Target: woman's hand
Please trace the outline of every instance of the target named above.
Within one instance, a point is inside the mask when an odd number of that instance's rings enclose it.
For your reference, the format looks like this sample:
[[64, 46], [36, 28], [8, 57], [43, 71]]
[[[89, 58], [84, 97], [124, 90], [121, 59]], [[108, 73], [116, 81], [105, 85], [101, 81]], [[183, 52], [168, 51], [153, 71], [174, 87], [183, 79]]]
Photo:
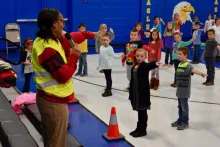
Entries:
[[74, 55], [80, 56], [81, 52], [80, 49], [76, 43], [74, 46], [74, 48], [71, 48], [70, 53], [71, 54], [76, 54]]

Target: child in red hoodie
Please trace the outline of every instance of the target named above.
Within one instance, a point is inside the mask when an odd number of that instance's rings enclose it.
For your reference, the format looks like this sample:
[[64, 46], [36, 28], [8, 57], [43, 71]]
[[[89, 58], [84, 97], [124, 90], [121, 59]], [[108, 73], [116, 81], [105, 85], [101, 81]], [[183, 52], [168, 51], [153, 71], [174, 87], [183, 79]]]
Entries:
[[[159, 62], [161, 59], [161, 49], [163, 48], [163, 44], [161, 39], [160, 38], [159, 32], [158, 30], [154, 28], [155, 29], [151, 30], [150, 36], [149, 47], [153, 49], [154, 53], [155, 54], [148, 54], [148, 58], [149, 62], [156, 61], [154, 62]], [[151, 71], [151, 78], [150, 89], [152, 89], [157, 90], [159, 86], [159, 68], [156, 68]]]

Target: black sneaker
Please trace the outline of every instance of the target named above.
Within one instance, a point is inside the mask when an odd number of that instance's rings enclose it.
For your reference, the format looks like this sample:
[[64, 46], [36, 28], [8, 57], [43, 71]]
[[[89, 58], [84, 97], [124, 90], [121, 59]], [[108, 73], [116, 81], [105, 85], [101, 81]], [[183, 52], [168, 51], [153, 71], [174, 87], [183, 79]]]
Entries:
[[84, 74], [80, 75], [80, 77], [87, 77], [89, 75], [87, 74], [82, 73]]
[[104, 93], [102, 95], [103, 97], [107, 97], [112, 96], [112, 94], [111, 90], [106, 89]]
[[182, 124], [176, 128], [178, 129], [176, 130], [184, 130], [189, 128], [189, 125], [187, 124]]
[[80, 76], [82, 74], [78, 72], [74, 75], [76, 76]]
[[170, 124], [172, 125], [170, 126], [175, 127], [179, 127], [180, 125], [181, 124], [177, 121]]

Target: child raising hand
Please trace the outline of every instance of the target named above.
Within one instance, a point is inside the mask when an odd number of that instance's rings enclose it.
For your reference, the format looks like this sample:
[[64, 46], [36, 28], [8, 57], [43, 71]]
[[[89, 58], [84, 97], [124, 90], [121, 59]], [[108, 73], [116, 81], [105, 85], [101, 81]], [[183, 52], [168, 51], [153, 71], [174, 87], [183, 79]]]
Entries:
[[131, 72], [131, 77], [129, 93], [129, 99], [131, 103], [133, 110], [137, 111], [138, 113], [138, 117], [137, 128], [129, 134], [134, 137], [141, 137], [146, 135], [147, 133], [146, 131], [148, 118], [147, 109], [150, 109], [151, 102], [150, 101], [150, 96], [149, 77], [149, 71], [153, 69], [157, 68], [161, 65], [160, 64], [159, 62], [154, 62], [146, 63], [145, 60], [147, 58], [146, 54], [146, 50], [142, 49], [137, 49], [135, 58], [136, 62], [136, 64], [132, 67]]

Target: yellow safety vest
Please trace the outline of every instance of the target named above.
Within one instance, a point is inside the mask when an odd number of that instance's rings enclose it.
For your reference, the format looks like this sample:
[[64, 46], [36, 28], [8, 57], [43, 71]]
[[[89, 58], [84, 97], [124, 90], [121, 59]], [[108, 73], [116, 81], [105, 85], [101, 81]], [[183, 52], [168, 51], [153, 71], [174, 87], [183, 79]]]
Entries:
[[58, 83], [58, 81], [52, 77], [50, 73], [45, 70], [39, 63], [38, 57], [42, 54], [45, 48], [52, 48], [59, 52], [63, 59], [65, 63], [67, 63], [67, 59], [66, 58], [65, 53], [60, 42], [57, 43], [57, 42], [51, 39], [48, 40], [48, 42], [38, 37], [39, 38], [36, 38], [33, 45], [32, 54], [32, 59], [33, 69], [35, 74], [34, 79], [36, 83], [36, 88], [45, 92], [61, 98], [64, 98], [70, 95], [74, 92], [74, 89], [72, 79], [68, 80], [65, 84], [62, 84]]

